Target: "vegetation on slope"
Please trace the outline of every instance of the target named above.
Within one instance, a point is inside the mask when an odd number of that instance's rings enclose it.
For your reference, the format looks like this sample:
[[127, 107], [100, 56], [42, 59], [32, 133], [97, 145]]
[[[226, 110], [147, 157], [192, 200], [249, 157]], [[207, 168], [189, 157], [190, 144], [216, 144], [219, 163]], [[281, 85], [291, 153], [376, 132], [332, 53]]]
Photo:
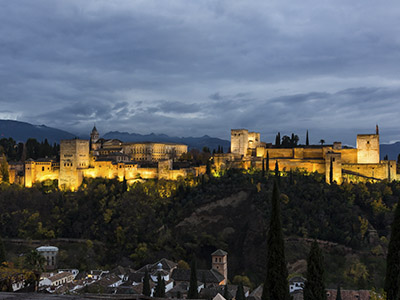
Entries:
[[[229, 252], [229, 276], [248, 275], [255, 285], [265, 280], [266, 234], [269, 217], [273, 178], [262, 177], [260, 172], [231, 170], [218, 177], [189, 178], [175, 182], [167, 181], [148, 181], [134, 184], [126, 190], [125, 184], [116, 180], [96, 179], [86, 179], [78, 192], [61, 192], [56, 187], [56, 182], [45, 182], [30, 189], [4, 183], [0, 185], [0, 235], [5, 238], [40, 239], [51, 242], [54, 238], [77, 238], [88, 240], [78, 248], [65, 251], [61, 248], [61, 263], [63, 267], [78, 267], [82, 269], [125, 264], [137, 267], [165, 256], [176, 261], [183, 259], [187, 261], [194, 253], [199, 259], [199, 268], [209, 268], [210, 253], [219, 247]], [[313, 238], [326, 242], [320, 244], [325, 256], [327, 287], [361, 288], [382, 287], [383, 283], [388, 238], [394, 210], [400, 194], [400, 182], [389, 183], [326, 185], [323, 175], [294, 172], [280, 178], [281, 202], [283, 230], [286, 241], [286, 254], [290, 273], [305, 273], [305, 261]]]

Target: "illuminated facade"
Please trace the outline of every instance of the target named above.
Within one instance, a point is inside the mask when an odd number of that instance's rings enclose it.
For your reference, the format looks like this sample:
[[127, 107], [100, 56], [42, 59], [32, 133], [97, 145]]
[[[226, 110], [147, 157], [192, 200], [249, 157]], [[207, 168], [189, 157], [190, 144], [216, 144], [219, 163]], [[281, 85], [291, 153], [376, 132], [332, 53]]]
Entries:
[[326, 175], [327, 182], [335, 181], [339, 184], [344, 181], [381, 180], [398, 180], [396, 161], [386, 160], [380, 160], [379, 145], [379, 132], [377, 127], [376, 134], [361, 134], [357, 135], [357, 148], [342, 147], [341, 142], [336, 142], [332, 145], [310, 146], [299, 146], [288, 148], [278, 147], [266, 144], [261, 142], [259, 133], [249, 132], [245, 129], [235, 129], [231, 130], [231, 153], [221, 154], [214, 155], [214, 163], [217, 170], [227, 168], [252, 168], [261, 169], [268, 155], [269, 161], [269, 170], [274, 170], [276, 161], [278, 161], [279, 170], [284, 170], [288, 171], [297, 169], [309, 172], [318, 172]]
[[[180, 177], [186, 177], [190, 174], [195, 177], [205, 173], [205, 166], [173, 169], [173, 161], [181, 156], [182, 154], [187, 152], [187, 145], [167, 143], [124, 143], [115, 139], [109, 140], [101, 139], [95, 126], [92, 131], [90, 140], [73, 139], [71, 140], [62, 140], [60, 143], [60, 163], [48, 159], [36, 160], [27, 160], [25, 163], [24, 186], [30, 187], [36, 182], [41, 182], [47, 180], [58, 180], [59, 188], [67, 190], [76, 190], [81, 184], [84, 178], [94, 178], [99, 177], [112, 179], [117, 178], [122, 181], [125, 178], [128, 182], [140, 179], [159, 179], [176, 180]], [[150, 167], [143, 167], [139, 164], [150, 164]]]

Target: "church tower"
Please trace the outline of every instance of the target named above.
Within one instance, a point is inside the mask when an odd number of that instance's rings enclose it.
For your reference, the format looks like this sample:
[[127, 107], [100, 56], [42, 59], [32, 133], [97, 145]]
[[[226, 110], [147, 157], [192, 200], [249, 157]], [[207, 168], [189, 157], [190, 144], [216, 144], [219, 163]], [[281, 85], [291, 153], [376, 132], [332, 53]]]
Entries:
[[94, 145], [99, 139], [99, 133], [96, 128], [95, 126], [94, 126], [90, 135], [90, 150], [94, 150]]
[[224, 281], [220, 284], [224, 285], [227, 284], [227, 271], [228, 273], [227, 264], [227, 255], [228, 253], [220, 249], [217, 250], [211, 254], [212, 258], [212, 268], [220, 273], [224, 276]]

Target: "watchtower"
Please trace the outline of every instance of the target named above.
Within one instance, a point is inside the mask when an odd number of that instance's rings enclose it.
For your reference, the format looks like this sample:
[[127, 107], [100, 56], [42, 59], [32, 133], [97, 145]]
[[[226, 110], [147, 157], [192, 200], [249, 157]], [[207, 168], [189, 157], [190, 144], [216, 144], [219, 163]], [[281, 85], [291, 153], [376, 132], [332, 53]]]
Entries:
[[224, 281], [220, 284], [225, 285], [227, 282], [227, 271], [228, 273], [227, 264], [227, 255], [228, 253], [220, 249], [217, 250], [211, 254], [212, 258], [212, 269], [214, 269], [216, 270], [224, 276]]
[[380, 162], [379, 149], [379, 134], [361, 134], [357, 135], [357, 163], [372, 164], [377, 164]]
[[246, 155], [248, 147], [249, 147], [249, 134], [248, 130], [244, 129], [232, 129], [231, 132], [231, 153], [239, 154], [242, 155]]
[[74, 140], [61, 140], [60, 145], [60, 168], [59, 183], [59, 187], [63, 189], [69, 189], [73, 190], [79, 187], [82, 181], [82, 173], [81, 169], [86, 169], [89, 165], [89, 140], [72, 139]]

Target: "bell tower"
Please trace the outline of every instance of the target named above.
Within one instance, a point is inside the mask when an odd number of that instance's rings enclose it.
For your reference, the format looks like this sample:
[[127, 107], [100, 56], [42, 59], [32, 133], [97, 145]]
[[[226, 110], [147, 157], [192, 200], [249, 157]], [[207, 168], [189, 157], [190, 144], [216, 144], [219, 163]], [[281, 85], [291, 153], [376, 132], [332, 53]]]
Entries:
[[99, 133], [96, 128], [96, 126], [94, 126], [90, 135], [90, 150], [94, 150], [94, 145], [99, 139]]
[[220, 249], [217, 250], [211, 254], [212, 258], [212, 268], [220, 273], [224, 276], [224, 279], [222, 283], [219, 284], [223, 285], [227, 285], [227, 271], [228, 273], [227, 264], [227, 255], [228, 253]]

